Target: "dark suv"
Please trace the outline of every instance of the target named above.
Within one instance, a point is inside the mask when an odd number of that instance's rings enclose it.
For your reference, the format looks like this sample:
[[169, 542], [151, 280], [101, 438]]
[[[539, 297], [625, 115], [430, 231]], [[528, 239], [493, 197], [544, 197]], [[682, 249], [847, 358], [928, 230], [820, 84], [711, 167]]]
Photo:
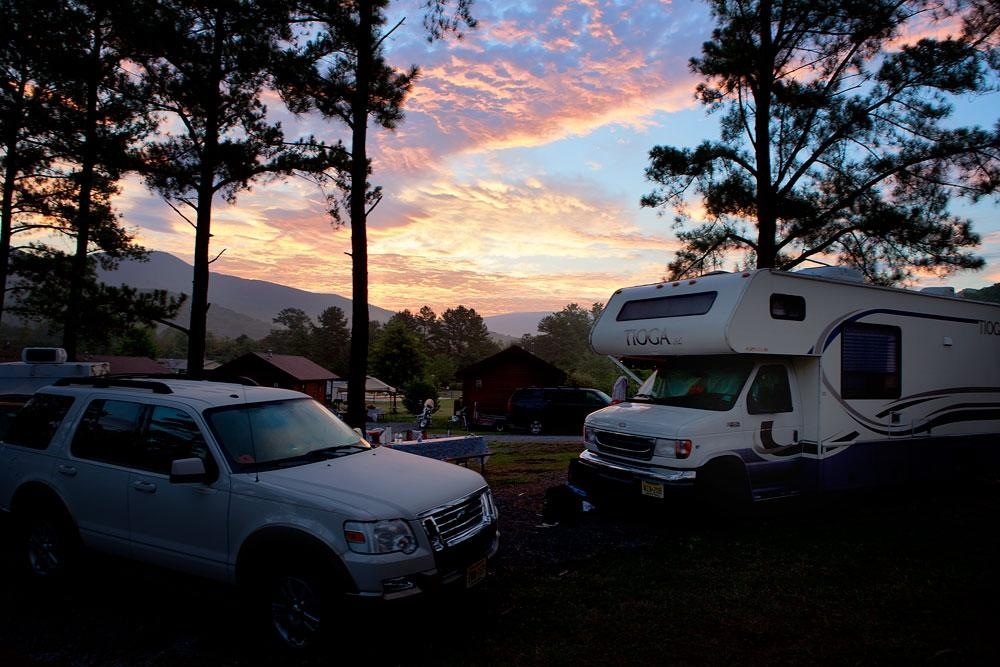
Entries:
[[535, 435], [545, 432], [580, 432], [585, 418], [588, 414], [609, 405], [611, 401], [610, 397], [600, 390], [589, 388], [561, 387], [532, 387], [516, 389], [508, 400], [507, 413], [507, 424], [514, 428], [526, 430]]

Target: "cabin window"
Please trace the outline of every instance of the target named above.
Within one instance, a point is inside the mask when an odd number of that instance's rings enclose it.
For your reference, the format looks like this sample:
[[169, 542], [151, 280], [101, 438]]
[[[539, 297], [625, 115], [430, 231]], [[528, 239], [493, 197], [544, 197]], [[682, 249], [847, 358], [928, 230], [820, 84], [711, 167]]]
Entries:
[[842, 332], [841, 393], [845, 399], [895, 399], [901, 396], [901, 333], [898, 327], [864, 324], [852, 324], [844, 327]]
[[747, 399], [747, 410], [749, 414], [764, 414], [785, 413], [793, 411], [791, 395], [786, 368], [782, 365], [763, 365], [759, 370], [748, 392]]
[[796, 295], [780, 294], [775, 293], [770, 296], [770, 314], [773, 319], [783, 320], [804, 321], [806, 313], [806, 305], [804, 297]]
[[717, 296], [717, 291], [690, 294], [674, 295], [626, 302], [620, 310], [617, 316], [617, 321], [625, 321], [700, 315], [707, 313], [711, 308]]

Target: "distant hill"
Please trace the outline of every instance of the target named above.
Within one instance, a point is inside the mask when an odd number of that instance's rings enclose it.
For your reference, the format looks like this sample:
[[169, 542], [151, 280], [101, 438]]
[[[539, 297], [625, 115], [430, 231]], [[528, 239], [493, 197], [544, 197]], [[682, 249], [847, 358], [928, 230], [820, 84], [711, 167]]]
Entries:
[[[242, 332], [253, 338], [261, 338], [277, 325], [272, 324], [273, 319], [283, 308], [299, 308], [315, 320], [327, 307], [336, 306], [342, 309], [349, 321], [351, 317], [352, 301], [347, 298], [333, 293], [315, 293], [260, 280], [251, 280], [213, 272], [209, 284], [209, 302], [208, 328], [214, 334], [237, 338]], [[175, 294], [186, 293], [190, 299], [193, 266], [166, 252], [151, 252], [149, 262], [124, 262], [113, 272], [99, 271], [99, 280], [112, 285], [126, 284], [137, 289], [161, 289]], [[369, 305], [369, 311], [371, 320], [386, 322], [393, 315], [392, 311]], [[185, 309], [177, 321], [185, 325], [189, 319], [189, 310]]]
[[966, 298], [974, 299], [983, 301], [1000, 302], [1000, 282], [991, 286], [978, 289], [966, 289], [962, 291], [961, 295]]
[[[328, 307], [339, 306], [350, 321], [352, 300], [333, 293], [314, 293], [266, 281], [245, 279], [213, 271], [209, 285], [208, 330], [216, 335], [235, 338], [243, 334], [255, 339], [263, 338], [276, 326], [271, 320], [284, 308], [299, 308], [315, 320]], [[160, 289], [176, 294], [185, 293], [190, 297], [176, 320], [182, 326], [188, 326], [193, 266], [167, 252], [151, 252], [149, 262], [122, 262], [117, 270], [112, 272], [98, 270], [99, 280], [112, 285], [126, 284], [137, 289]], [[536, 334], [538, 322], [551, 312], [517, 312], [483, 318], [488, 328], [502, 347], [517, 342], [524, 333]], [[395, 312], [370, 305], [369, 312], [372, 320], [386, 323]]]
[[538, 323], [545, 317], [554, 313], [542, 311], [543, 312], [516, 312], [486, 317], [482, 318], [490, 331], [499, 334], [503, 334], [519, 340], [523, 334], [536, 335]]

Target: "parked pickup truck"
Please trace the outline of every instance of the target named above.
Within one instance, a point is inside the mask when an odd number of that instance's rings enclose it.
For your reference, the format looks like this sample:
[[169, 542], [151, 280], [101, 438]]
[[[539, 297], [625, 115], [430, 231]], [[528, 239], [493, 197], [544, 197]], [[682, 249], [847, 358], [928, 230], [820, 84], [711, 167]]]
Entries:
[[81, 546], [235, 584], [248, 590], [277, 639], [291, 649], [312, 646], [349, 626], [336, 618], [352, 598], [396, 599], [447, 585], [472, 586], [481, 581], [498, 546], [497, 511], [487, 482], [474, 470], [369, 444], [324, 407], [301, 393], [274, 388], [182, 380], [117, 380], [110, 378], [65, 378], [37, 392], [15, 418], [0, 445], [0, 510], [11, 512], [23, 528], [22, 555], [33, 575], [50, 578], [67, 570]]

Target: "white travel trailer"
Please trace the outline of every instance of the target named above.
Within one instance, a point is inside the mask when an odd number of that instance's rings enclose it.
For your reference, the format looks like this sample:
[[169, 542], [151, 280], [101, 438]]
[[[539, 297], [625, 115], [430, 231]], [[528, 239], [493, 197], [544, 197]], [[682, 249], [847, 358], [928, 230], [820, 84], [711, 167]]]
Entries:
[[69, 377], [90, 377], [103, 376], [109, 374], [109, 364], [105, 362], [68, 362], [66, 352], [61, 348], [28, 347], [22, 350], [21, 361], [0, 363], [0, 397], [22, 397], [26, 399], [38, 389], [51, 384], [60, 378]]
[[696, 279], [626, 288], [614, 293], [592, 331], [591, 343], [596, 352], [643, 363], [655, 369], [632, 399], [591, 414], [585, 423], [585, 450], [570, 467], [570, 488], [593, 499], [612, 489], [659, 498], [676, 491], [701, 490], [711, 499], [725, 504], [790, 495], [810, 490], [841, 489], [886, 483], [949, 478], [957, 468], [976, 468], [1000, 461], [1000, 305], [901, 289], [876, 287], [811, 270], [792, 273], [761, 269], [753, 272], [712, 274]]
[[68, 362], [66, 352], [61, 348], [51, 348], [29, 347], [22, 350], [21, 361], [0, 363], [0, 436], [6, 431], [7, 426], [20, 408], [37, 389], [51, 384], [63, 377], [90, 377], [108, 375], [109, 365], [105, 362]]

